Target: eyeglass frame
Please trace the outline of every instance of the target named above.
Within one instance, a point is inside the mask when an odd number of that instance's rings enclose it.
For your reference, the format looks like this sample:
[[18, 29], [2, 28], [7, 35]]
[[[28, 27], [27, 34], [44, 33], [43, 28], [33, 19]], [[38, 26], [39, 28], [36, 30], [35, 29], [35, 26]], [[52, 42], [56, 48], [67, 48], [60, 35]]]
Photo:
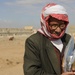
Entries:
[[[66, 24], [65, 23], [62, 23], [58, 24], [50, 24], [48, 25], [52, 28], [52, 26], [56, 26], [56, 27], [52, 29], [54, 30], [56, 30], [58, 27], [63, 30], [64, 28], [65, 30]], [[64, 26], [63, 28], [61, 27]]]

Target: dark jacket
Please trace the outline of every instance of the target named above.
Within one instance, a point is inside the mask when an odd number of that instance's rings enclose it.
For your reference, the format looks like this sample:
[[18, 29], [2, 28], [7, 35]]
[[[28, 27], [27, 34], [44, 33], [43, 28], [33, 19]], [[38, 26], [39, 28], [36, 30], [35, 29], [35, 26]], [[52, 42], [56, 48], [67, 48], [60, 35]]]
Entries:
[[[57, 59], [58, 59], [55, 52], [54, 47], [48, 38], [41, 34], [42, 33], [36, 32], [38, 33], [34, 34], [28, 38], [27, 39], [25, 43], [25, 47], [24, 62], [23, 68], [24, 70], [24, 75], [61, 75], [60, 65], [58, 64], [60, 64]], [[61, 38], [65, 48], [65, 46], [66, 46], [71, 36], [67, 34], [66, 34]]]

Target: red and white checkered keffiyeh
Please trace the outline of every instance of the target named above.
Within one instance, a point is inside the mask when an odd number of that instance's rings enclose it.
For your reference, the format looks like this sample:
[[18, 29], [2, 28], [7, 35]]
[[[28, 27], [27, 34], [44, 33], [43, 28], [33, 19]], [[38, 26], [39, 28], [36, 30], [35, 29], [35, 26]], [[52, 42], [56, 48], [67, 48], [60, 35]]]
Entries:
[[[66, 28], [65, 29], [65, 30], [62, 31], [60, 35], [61, 36], [55, 36], [49, 32], [51, 30], [47, 28], [50, 28], [48, 26], [48, 22], [47, 21], [50, 17], [51, 16], [59, 20], [66, 21], [68, 25], [68, 22], [69, 24], [68, 17], [66, 10], [63, 6], [53, 3], [50, 3], [48, 4], [42, 9], [41, 16], [41, 29], [38, 30], [38, 31], [51, 39], [54, 38], [52, 39], [57, 39], [62, 37], [63, 36], [65, 32]], [[66, 24], [66, 26], [67, 26], [67, 25]]]

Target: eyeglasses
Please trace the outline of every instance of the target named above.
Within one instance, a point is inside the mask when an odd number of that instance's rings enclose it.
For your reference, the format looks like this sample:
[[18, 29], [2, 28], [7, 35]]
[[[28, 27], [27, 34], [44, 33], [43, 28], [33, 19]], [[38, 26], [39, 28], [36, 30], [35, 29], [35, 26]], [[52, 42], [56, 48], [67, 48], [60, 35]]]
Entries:
[[65, 23], [60, 23], [62, 24], [50, 24], [48, 25], [52, 28], [50, 29], [56, 30], [59, 26], [60, 29], [64, 29], [66, 27]]

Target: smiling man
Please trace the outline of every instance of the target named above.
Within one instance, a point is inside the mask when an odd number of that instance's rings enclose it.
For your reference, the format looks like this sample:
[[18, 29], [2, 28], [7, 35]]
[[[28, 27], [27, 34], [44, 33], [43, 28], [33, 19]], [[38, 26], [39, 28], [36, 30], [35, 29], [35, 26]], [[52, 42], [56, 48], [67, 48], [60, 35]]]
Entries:
[[42, 9], [41, 16], [41, 27], [42, 28], [38, 29], [37, 33], [34, 34], [27, 38], [26, 42], [25, 43], [25, 48], [24, 63], [23, 67], [24, 69], [24, 75], [74, 75], [75, 73], [75, 72], [72, 71], [72, 70], [69, 72], [64, 70], [64, 67], [66, 67], [61, 65], [64, 63], [63, 60], [65, 53], [66, 47], [69, 42], [71, 38], [71, 36], [69, 34], [65, 33], [67, 26], [69, 22], [68, 17], [68, 15], [65, 8], [62, 6], [54, 3], [50, 3], [48, 4]]

